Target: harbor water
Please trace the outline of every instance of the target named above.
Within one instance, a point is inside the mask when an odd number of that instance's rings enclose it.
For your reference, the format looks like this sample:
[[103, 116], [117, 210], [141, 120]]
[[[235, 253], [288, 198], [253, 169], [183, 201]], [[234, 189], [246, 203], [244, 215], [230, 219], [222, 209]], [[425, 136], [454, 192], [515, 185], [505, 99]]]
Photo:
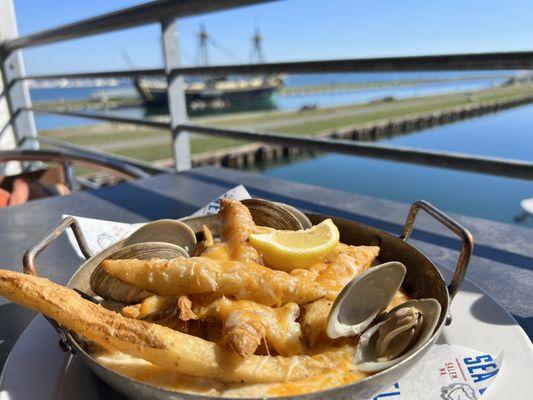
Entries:
[[[428, 200], [444, 210], [509, 223], [516, 223], [533, 228], [533, 218], [525, 218], [520, 206], [521, 199], [533, 197], [533, 185], [531, 181], [498, 177], [416, 165], [334, 154], [325, 154], [314, 158], [266, 169], [261, 172], [266, 175], [344, 191], [409, 203], [419, 199]], [[380, 143], [430, 149], [518, 159], [533, 161], [533, 105], [527, 105], [497, 113], [423, 130], [407, 135], [380, 141]]]

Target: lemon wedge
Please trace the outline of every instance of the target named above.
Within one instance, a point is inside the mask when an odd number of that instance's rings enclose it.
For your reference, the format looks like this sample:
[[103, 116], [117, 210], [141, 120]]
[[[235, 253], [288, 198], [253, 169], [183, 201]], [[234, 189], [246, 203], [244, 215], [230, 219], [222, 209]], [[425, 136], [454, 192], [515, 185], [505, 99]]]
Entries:
[[307, 230], [291, 231], [278, 230], [268, 233], [250, 234], [249, 241], [252, 246], [261, 253], [264, 259], [270, 267], [286, 271], [290, 271], [297, 268], [304, 268], [311, 265], [327, 255], [335, 248], [339, 241], [339, 233], [338, 229], [331, 219], [327, 219]]

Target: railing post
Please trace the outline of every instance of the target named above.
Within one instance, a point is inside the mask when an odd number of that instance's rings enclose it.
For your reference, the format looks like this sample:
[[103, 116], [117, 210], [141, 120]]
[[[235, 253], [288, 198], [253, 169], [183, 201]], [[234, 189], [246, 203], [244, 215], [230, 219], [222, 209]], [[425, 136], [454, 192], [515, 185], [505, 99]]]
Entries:
[[176, 129], [178, 125], [185, 123], [187, 119], [186, 102], [184, 90], [184, 77], [181, 75], [172, 75], [171, 70], [179, 67], [179, 49], [177, 27], [177, 22], [175, 18], [161, 21], [163, 53], [165, 65], [165, 69], [168, 85], [167, 91], [169, 111], [171, 120], [173, 153], [175, 166], [177, 171], [187, 170], [191, 168], [191, 160], [189, 138], [188, 132]]
[[[32, 111], [21, 110], [32, 106], [26, 82], [22, 81], [13, 82], [14, 79], [25, 75], [21, 51], [8, 52], [3, 50], [2, 41], [17, 37], [18, 33], [13, 0], [0, 0], [0, 146], [0, 150], [14, 149], [23, 138], [29, 136], [36, 138], [37, 134]], [[22, 170], [19, 162], [11, 162], [0, 168], [0, 174], [16, 174]], [[37, 149], [39, 145], [35, 140], [25, 141], [23, 148]]]

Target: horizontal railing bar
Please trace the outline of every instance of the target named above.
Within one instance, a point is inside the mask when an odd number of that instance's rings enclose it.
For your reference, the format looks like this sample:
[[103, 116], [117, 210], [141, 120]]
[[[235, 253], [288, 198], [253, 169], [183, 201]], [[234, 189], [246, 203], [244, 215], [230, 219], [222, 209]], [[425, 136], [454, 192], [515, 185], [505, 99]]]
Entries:
[[[232, 129], [219, 128], [192, 124], [180, 124], [176, 129], [193, 133], [233, 138], [265, 143], [304, 148], [325, 152], [331, 152], [428, 166], [522, 179], [533, 180], [533, 163], [528, 161], [489, 157], [453, 152], [442, 152], [424, 149], [368, 143], [352, 140], [344, 140], [303, 137], [299, 136]], [[170, 130], [170, 124], [157, 121], [124, 117], [119, 117], [83, 112], [35, 109], [31, 109], [36, 112], [45, 112], [89, 118], [164, 128]]]
[[21, 80], [25, 80], [40, 81], [44, 80], [83, 79], [128, 78], [134, 79], [139, 77], [162, 76], [165, 74], [165, 70], [161, 68], [156, 68], [152, 69], [121, 70], [107, 71], [102, 71], [75, 73], [54, 74], [38, 75], [29, 75], [15, 79], [14, 81]]
[[142, 178], [148, 178], [150, 174], [132, 165], [108, 159], [107, 157], [101, 157], [94, 155], [89, 155], [76, 152], [71, 152], [64, 149], [42, 149], [38, 150], [10, 150], [0, 151], [0, 162], [6, 162], [11, 160], [26, 161], [48, 161], [61, 163], [70, 160], [89, 165], [95, 165], [103, 169], [109, 170], [124, 176], [137, 179]]
[[262, 132], [220, 128], [189, 124], [180, 124], [177, 129], [193, 133], [247, 140], [279, 145], [305, 148], [325, 152], [331, 152], [407, 163], [501, 176], [529, 180], [533, 180], [533, 162], [480, 156], [469, 154], [450, 152], [441, 152], [423, 149], [367, 143], [356, 141], [327, 139], [265, 133]]
[[238, 7], [278, 0], [157, 0], [127, 8], [49, 29], [6, 41], [2, 44], [5, 51], [11, 51], [16, 49], [39, 45], [66, 40], [128, 28], [159, 21], [163, 18], [178, 17], [185, 17]]
[[100, 189], [101, 185], [88, 179], [78, 176], [76, 176], [75, 179], [76, 183], [81, 186], [82, 189], [88, 189], [93, 190]]
[[[476, 70], [500, 70], [533, 69], [533, 52], [500, 52], [494, 53], [439, 55], [374, 58], [345, 59], [333, 60], [318, 60], [255, 64], [220, 65], [176, 68], [170, 72], [175, 75], [237, 74], [299, 73], [363, 72], [421, 71]], [[18, 79], [34, 80], [72, 79], [95, 78], [136, 78], [144, 76], [153, 76], [164, 75], [164, 69], [150, 69], [105, 71], [64, 74], [31, 75]]]
[[53, 114], [71, 116], [90, 119], [121, 123], [129, 123], [137, 125], [146, 126], [155, 128], [168, 129], [170, 130], [170, 123], [168, 122], [158, 121], [146, 119], [126, 117], [124, 116], [109, 115], [101, 113], [78, 111], [54, 109], [35, 107], [30, 108], [23, 108], [23, 110], [29, 110], [38, 113]]
[[122, 162], [130, 164], [152, 174], [165, 173], [172, 173], [176, 171], [174, 169], [160, 166], [147, 162], [123, 156], [110, 153], [97, 149], [78, 145], [63, 141], [58, 139], [41, 136], [37, 137], [26, 137], [21, 141], [20, 145], [27, 140], [32, 140], [62, 148], [90, 155], [95, 155], [109, 158], [110, 160]]

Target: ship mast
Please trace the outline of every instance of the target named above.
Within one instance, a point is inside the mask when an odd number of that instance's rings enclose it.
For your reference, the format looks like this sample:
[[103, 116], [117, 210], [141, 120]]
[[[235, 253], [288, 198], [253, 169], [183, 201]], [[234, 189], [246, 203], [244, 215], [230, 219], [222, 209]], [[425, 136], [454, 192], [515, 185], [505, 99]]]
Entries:
[[199, 43], [199, 51], [198, 64], [201, 66], [206, 66], [209, 64], [208, 49], [208, 42], [209, 36], [205, 28], [205, 26], [202, 22], [200, 29], [200, 32], [198, 33]]
[[255, 32], [252, 38], [252, 55], [251, 59], [252, 63], [257, 62], [257, 63], [261, 63], [264, 61], [262, 47], [262, 39], [263, 39], [260, 33], [259, 28], [256, 28]]

